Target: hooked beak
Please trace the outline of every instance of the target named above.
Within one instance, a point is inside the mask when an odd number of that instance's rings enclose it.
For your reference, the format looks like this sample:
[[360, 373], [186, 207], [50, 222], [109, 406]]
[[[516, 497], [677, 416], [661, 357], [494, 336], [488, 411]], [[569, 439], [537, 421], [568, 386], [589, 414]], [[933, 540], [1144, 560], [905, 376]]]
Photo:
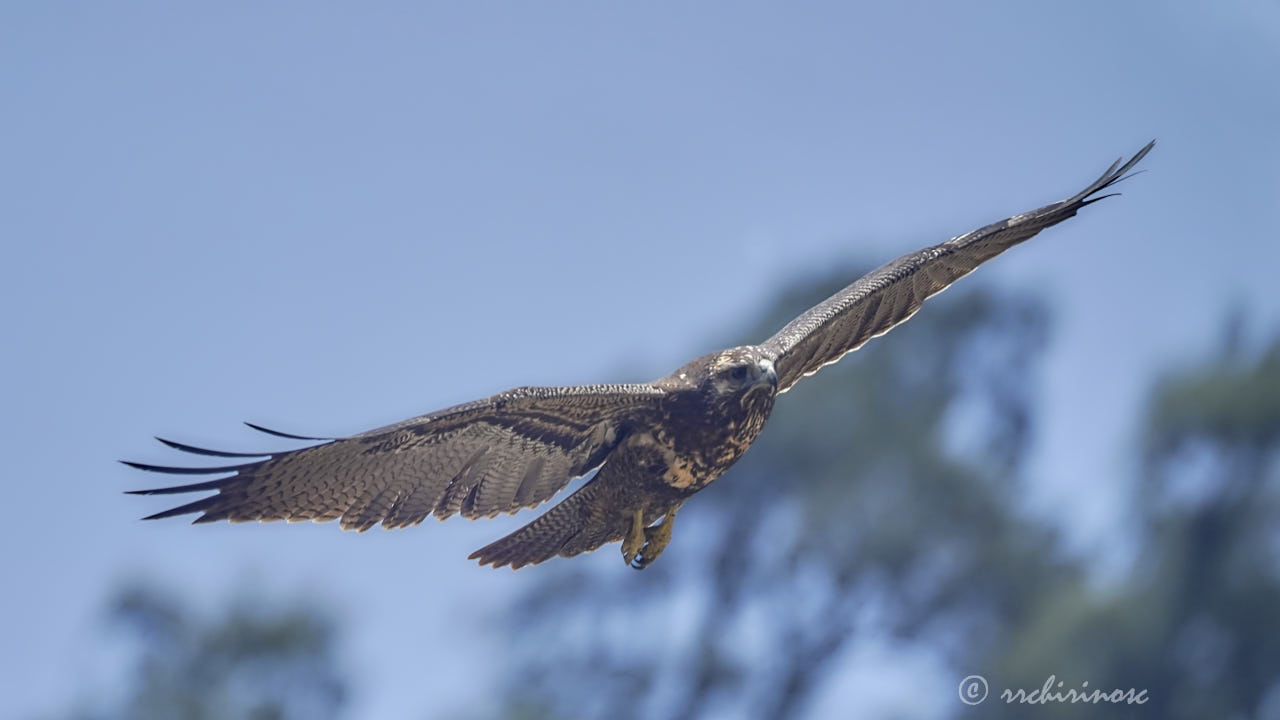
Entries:
[[777, 381], [776, 370], [772, 361], [766, 358], [762, 358], [757, 362], [760, 374], [741, 396], [741, 403], [745, 408], [758, 394], [765, 393], [771, 395], [775, 392]]
[[760, 358], [757, 363], [762, 372], [759, 379], [756, 384], [759, 385], [776, 385], [777, 379], [776, 370], [773, 361], [767, 358]]
[[773, 363], [770, 359], [764, 358], [760, 358], [757, 363], [760, 372], [757, 378], [748, 389], [747, 394], [754, 394], [755, 391], [763, 389], [772, 389], [776, 387], [777, 379], [776, 371]]

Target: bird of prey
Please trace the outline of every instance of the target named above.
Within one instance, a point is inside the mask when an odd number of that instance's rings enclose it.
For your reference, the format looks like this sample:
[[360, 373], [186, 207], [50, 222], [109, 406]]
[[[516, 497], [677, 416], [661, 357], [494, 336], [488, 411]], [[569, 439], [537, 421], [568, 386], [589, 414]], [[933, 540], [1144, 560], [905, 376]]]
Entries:
[[222, 474], [204, 482], [132, 492], [145, 495], [212, 491], [216, 493], [147, 517], [153, 519], [200, 513], [195, 521], [339, 520], [342, 529], [397, 528], [421, 523], [427, 516], [481, 518], [537, 506], [553, 496], [575, 478], [597, 473], [574, 493], [528, 524], [470, 555], [482, 564], [520, 568], [558, 556], [573, 556], [619, 540], [625, 563], [642, 570], [661, 554], [670, 540], [674, 519], [682, 504], [728, 470], [758, 438], [777, 397], [798, 382], [910, 318], [924, 302], [999, 253], [1069, 218], [1125, 177], [1153, 146], [1151, 142], [1125, 163], [1118, 160], [1098, 179], [1070, 198], [1000, 221], [899, 258], [862, 277], [798, 317], [761, 344], [731, 348], [702, 356], [652, 383], [553, 387], [523, 387], [345, 438], [312, 438], [258, 430], [319, 444], [277, 453], [255, 454], [210, 450], [158, 438], [169, 447], [195, 454], [239, 459], [236, 464], [207, 467], [173, 467], [126, 462], [137, 469], [183, 475]]

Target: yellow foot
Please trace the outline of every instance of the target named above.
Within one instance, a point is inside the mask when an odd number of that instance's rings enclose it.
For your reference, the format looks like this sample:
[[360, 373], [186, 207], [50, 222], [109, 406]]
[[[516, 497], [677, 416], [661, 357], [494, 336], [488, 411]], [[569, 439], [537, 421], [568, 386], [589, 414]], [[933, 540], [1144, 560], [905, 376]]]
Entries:
[[646, 541], [647, 533], [644, 523], [643, 509], [636, 509], [632, 515], [631, 528], [623, 541], [621, 550], [625, 561], [628, 565], [632, 565]]
[[642, 570], [654, 561], [665, 549], [671, 540], [674, 518], [680, 506], [676, 505], [668, 510], [659, 524], [642, 529], [645, 541], [639, 549], [639, 553], [628, 563], [635, 569]]

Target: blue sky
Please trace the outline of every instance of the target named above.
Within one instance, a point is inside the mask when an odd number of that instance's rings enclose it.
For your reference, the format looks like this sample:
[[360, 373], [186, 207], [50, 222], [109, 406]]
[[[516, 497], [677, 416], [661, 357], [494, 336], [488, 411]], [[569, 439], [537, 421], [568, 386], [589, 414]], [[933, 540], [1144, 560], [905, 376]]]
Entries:
[[[464, 556], [527, 518], [351, 535], [332, 525], [200, 526], [135, 521], [166, 504], [119, 493], [154, 481], [113, 462], [174, 460], [150, 435], [236, 450], [279, 447], [237, 424], [246, 419], [302, 433], [348, 434], [518, 385], [652, 379], [749, 324], [782, 287], [839, 262], [878, 262], [1069, 194], [1154, 136], [1160, 143], [1125, 192], [982, 268], [983, 281], [1044, 291], [1056, 308], [1055, 338], [1040, 381], [1048, 418], [1038, 431], [1033, 504], [1104, 566], [1117, 531], [1129, 432], [1150, 372], [1209, 352], [1228, 309], [1246, 306], [1256, 328], [1280, 328], [1280, 226], [1274, 210], [1280, 197], [1280, 6], [1262, 1], [1123, 3], [1088, 1], [1066, 4], [1006, 2], [595, 4], [241, 3], [6, 3], [0, 6], [0, 304], [3, 308], [3, 428], [8, 516], [0, 537], [9, 590], [0, 595], [4, 716], [58, 708], [66, 694], [111, 683], [97, 646], [103, 596], [122, 578], [147, 577], [214, 604], [245, 582], [274, 597], [313, 596], [336, 605], [348, 623], [357, 716], [446, 713], [471, 706], [478, 693], [469, 679], [501, 658], [498, 615], [533, 574], [479, 569]], [[607, 551], [579, 561], [616, 564], [618, 583], [644, 582]]]

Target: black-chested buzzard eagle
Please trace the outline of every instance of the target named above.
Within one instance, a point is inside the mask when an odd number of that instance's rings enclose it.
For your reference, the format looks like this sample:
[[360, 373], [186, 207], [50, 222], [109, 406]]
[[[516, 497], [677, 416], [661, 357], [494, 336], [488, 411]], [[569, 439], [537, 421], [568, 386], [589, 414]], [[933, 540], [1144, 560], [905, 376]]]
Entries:
[[706, 355], [651, 383], [565, 387], [524, 387], [345, 438], [327, 439], [276, 434], [319, 443], [300, 449], [268, 454], [229, 453], [161, 440], [173, 448], [195, 454], [238, 459], [235, 464], [212, 467], [173, 467], [127, 462], [138, 469], [177, 474], [229, 474], [205, 482], [133, 492], [144, 495], [216, 491], [213, 495], [152, 515], [148, 520], [200, 512], [195, 521], [339, 520], [343, 529], [398, 528], [419, 523], [428, 516], [481, 518], [532, 507], [547, 501], [572, 480], [600, 468], [594, 478], [534, 521], [471, 555], [483, 564], [519, 568], [557, 556], [573, 556], [621, 539], [624, 561], [639, 569], [651, 563], [668, 545], [676, 512], [688, 498], [711, 483], [739, 459], [761, 432], [779, 393], [911, 317], [925, 301], [994, 256], [1071, 217], [1124, 177], [1152, 148], [1151, 142], [1127, 162], [1116, 161], [1101, 177], [1070, 198], [989, 225], [897, 259], [863, 277], [801, 315], [759, 345], [736, 347]]

